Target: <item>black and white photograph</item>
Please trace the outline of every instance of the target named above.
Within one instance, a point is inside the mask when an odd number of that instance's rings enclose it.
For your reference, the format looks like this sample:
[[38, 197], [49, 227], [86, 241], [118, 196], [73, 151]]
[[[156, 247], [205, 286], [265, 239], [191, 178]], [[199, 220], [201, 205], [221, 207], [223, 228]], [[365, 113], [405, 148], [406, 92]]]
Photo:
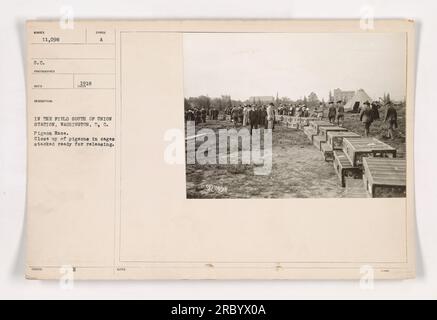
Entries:
[[407, 37], [404, 33], [186, 33], [183, 42], [184, 66], [184, 100], [186, 163], [186, 195], [188, 199], [219, 198], [243, 199], [249, 198], [373, 198], [406, 197], [406, 151]]

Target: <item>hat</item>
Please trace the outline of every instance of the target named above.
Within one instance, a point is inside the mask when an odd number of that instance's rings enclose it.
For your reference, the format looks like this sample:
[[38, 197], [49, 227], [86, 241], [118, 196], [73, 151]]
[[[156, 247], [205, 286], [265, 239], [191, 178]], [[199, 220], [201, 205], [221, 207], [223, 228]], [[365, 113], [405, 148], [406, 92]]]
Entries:
[[327, 104], [333, 104], [335, 102], [331, 101]]
[[391, 105], [394, 103], [392, 101], [388, 101], [384, 104], [387, 105]]

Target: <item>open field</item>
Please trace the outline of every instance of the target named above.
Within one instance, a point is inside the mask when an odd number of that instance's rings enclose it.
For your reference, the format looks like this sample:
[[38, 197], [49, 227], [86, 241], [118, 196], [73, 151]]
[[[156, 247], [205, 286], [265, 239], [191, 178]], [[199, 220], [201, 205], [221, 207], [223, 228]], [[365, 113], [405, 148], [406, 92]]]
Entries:
[[[325, 162], [321, 154], [309, 141], [302, 131], [277, 125], [274, 131], [272, 140], [273, 148], [273, 164], [271, 174], [266, 176], [254, 175], [254, 164], [246, 165], [241, 164], [235, 165], [203, 165], [195, 164], [186, 166], [187, 198], [308, 198], [365, 197], [365, 193], [360, 182], [349, 184], [348, 188], [341, 188], [331, 162]], [[386, 132], [386, 127], [382, 120], [377, 120], [372, 124], [370, 134], [375, 137], [398, 149], [398, 157], [405, 158], [405, 124], [404, 119], [405, 111], [399, 110], [399, 127], [394, 140], [384, 139]], [[344, 127], [362, 135], [364, 131], [363, 126], [359, 120], [359, 114], [346, 113]], [[209, 128], [216, 132], [220, 129], [230, 129], [234, 125], [228, 121], [207, 121], [207, 123], [198, 125], [196, 129]], [[383, 118], [383, 109], [379, 115]]]

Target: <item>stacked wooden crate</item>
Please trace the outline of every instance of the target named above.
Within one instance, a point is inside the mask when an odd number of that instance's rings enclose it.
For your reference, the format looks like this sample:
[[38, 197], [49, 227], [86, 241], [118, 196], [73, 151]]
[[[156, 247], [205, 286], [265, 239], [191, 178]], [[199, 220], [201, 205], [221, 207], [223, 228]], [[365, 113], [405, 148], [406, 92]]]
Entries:
[[321, 120], [315, 120], [317, 121], [313, 121], [309, 122], [309, 126], [314, 129], [317, 135], [320, 133], [321, 126], [322, 127], [334, 127], [335, 125], [327, 121]]
[[396, 197], [406, 197], [406, 162], [404, 159], [384, 158], [363, 158], [363, 179], [364, 185], [371, 197], [379, 198]]
[[357, 179], [362, 179], [364, 183], [362, 195], [374, 197], [405, 197], [406, 191], [406, 167], [405, 160], [396, 159], [396, 149], [374, 138], [362, 138], [361, 136], [342, 127], [337, 126], [326, 121], [309, 121], [309, 125], [303, 128], [304, 132], [317, 149], [321, 151], [324, 157], [325, 161], [333, 161], [333, 165], [342, 187], [346, 187], [346, 182], [350, 184]]
[[373, 156], [374, 157], [389, 157], [396, 158], [396, 149], [386, 144], [375, 138], [343, 138], [343, 150], [346, 155], [351, 163], [355, 167], [362, 167], [363, 163], [363, 157]]
[[299, 120], [300, 124], [301, 129], [302, 128], [308, 126], [310, 126], [310, 123], [314, 121], [318, 121], [318, 118], [316, 117], [299, 117], [300, 121]]
[[[334, 126], [334, 125], [326, 121], [316, 120], [312, 121], [310, 121], [308, 122], [308, 126], [304, 126], [303, 129], [304, 132], [307, 136], [311, 143], [314, 143], [314, 137], [319, 135], [321, 126]], [[320, 150], [320, 145], [319, 148]]]
[[[371, 159], [366, 157], [378, 157], [383, 159], [388, 157], [392, 158], [396, 158], [396, 149], [374, 138], [348, 137], [343, 136], [341, 141], [343, 150], [334, 150], [334, 167], [343, 187], [345, 187], [345, 177], [362, 178], [363, 176], [363, 162], [368, 159]], [[338, 148], [340, 143], [338, 139], [341, 135], [332, 133], [328, 133], [328, 141], [335, 145], [336, 149]]]
[[316, 135], [314, 136], [313, 137], [313, 141], [312, 141], [314, 146], [319, 150], [321, 150], [321, 146], [323, 142], [324, 144], [326, 141], [325, 137], [322, 135]]
[[288, 127], [296, 129], [299, 129], [300, 127], [300, 123], [299, 118], [295, 117], [289, 117], [288, 123]]
[[334, 156], [333, 151], [334, 149], [330, 143], [329, 144], [328, 137], [329, 133], [347, 132], [347, 129], [336, 125], [326, 121], [317, 120], [319, 121], [311, 121], [308, 128], [304, 129], [305, 134], [307, 135], [315, 147], [322, 152], [325, 161], [334, 161]]
[[320, 141], [320, 149], [324, 157], [325, 161], [332, 161], [334, 160], [333, 147], [332, 145], [328, 143], [328, 134], [331, 132], [345, 132], [349, 131], [346, 128], [333, 125], [334, 126], [321, 126], [319, 130], [321, 138]]
[[321, 151], [325, 161], [333, 161], [334, 159], [333, 148], [327, 143], [322, 143], [321, 146]]
[[360, 136], [359, 134], [349, 131], [331, 131], [327, 132], [327, 142], [333, 149], [334, 150], [343, 150], [343, 139], [346, 138], [359, 138]]
[[304, 133], [308, 138], [310, 141], [311, 142], [313, 141], [313, 137], [316, 135], [316, 131], [311, 126], [307, 126], [303, 128]]
[[302, 117], [283, 115], [277, 115], [276, 118], [277, 122], [287, 127], [292, 128], [299, 129], [303, 129], [308, 126], [309, 126], [312, 121], [318, 120], [317, 118], [313, 117]]
[[343, 151], [339, 150], [333, 150], [333, 159], [334, 157], [333, 163], [335, 171], [336, 172], [342, 187], [346, 187], [346, 178], [349, 177], [356, 179], [362, 179], [362, 169], [358, 167], [353, 167], [349, 160], [349, 159]]
[[319, 132], [320, 130], [320, 134], [325, 137], [325, 140], [328, 140], [328, 134], [331, 132], [348, 132], [348, 130], [346, 128], [337, 126], [321, 126]]
[[327, 136], [328, 132], [334, 132], [347, 131], [347, 129], [340, 127], [339, 127], [332, 125], [323, 125], [319, 124], [315, 126], [312, 128], [316, 127], [317, 129], [313, 129], [315, 133], [318, 129], [318, 134], [313, 137], [313, 141], [314, 146], [320, 150], [322, 150], [322, 144], [326, 143], [327, 141]]

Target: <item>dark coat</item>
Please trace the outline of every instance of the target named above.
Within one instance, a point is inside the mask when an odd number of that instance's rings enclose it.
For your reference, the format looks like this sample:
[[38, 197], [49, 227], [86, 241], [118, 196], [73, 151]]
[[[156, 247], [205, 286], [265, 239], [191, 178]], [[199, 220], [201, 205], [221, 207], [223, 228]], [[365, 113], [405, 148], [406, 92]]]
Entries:
[[259, 110], [259, 120], [260, 122], [258, 123], [264, 123], [267, 117], [267, 113], [266, 109], [263, 108]]
[[389, 106], [386, 111], [386, 113], [384, 119], [385, 122], [390, 121], [388, 122], [393, 122], [397, 128], [397, 113], [396, 109], [392, 106]]
[[361, 112], [360, 117], [360, 121], [362, 121], [364, 123], [369, 123], [373, 122], [373, 113], [372, 109], [368, 108], [364, 108]]
[[328, 117], [334, 117], [336, 116], [336, 112], [337, 112], [335, 107], [334, 106], [330, 106], [328, 110]]
[[255, 125], [257, 125], [259, 122], [258, 111], [256, 110], [250, 110], [249, 113], [249, 120], [250, 124]]
[[378, 106], [375, 104], [372, 105], [373, 118], [374, 120], [378, 120], [380, 118]]

